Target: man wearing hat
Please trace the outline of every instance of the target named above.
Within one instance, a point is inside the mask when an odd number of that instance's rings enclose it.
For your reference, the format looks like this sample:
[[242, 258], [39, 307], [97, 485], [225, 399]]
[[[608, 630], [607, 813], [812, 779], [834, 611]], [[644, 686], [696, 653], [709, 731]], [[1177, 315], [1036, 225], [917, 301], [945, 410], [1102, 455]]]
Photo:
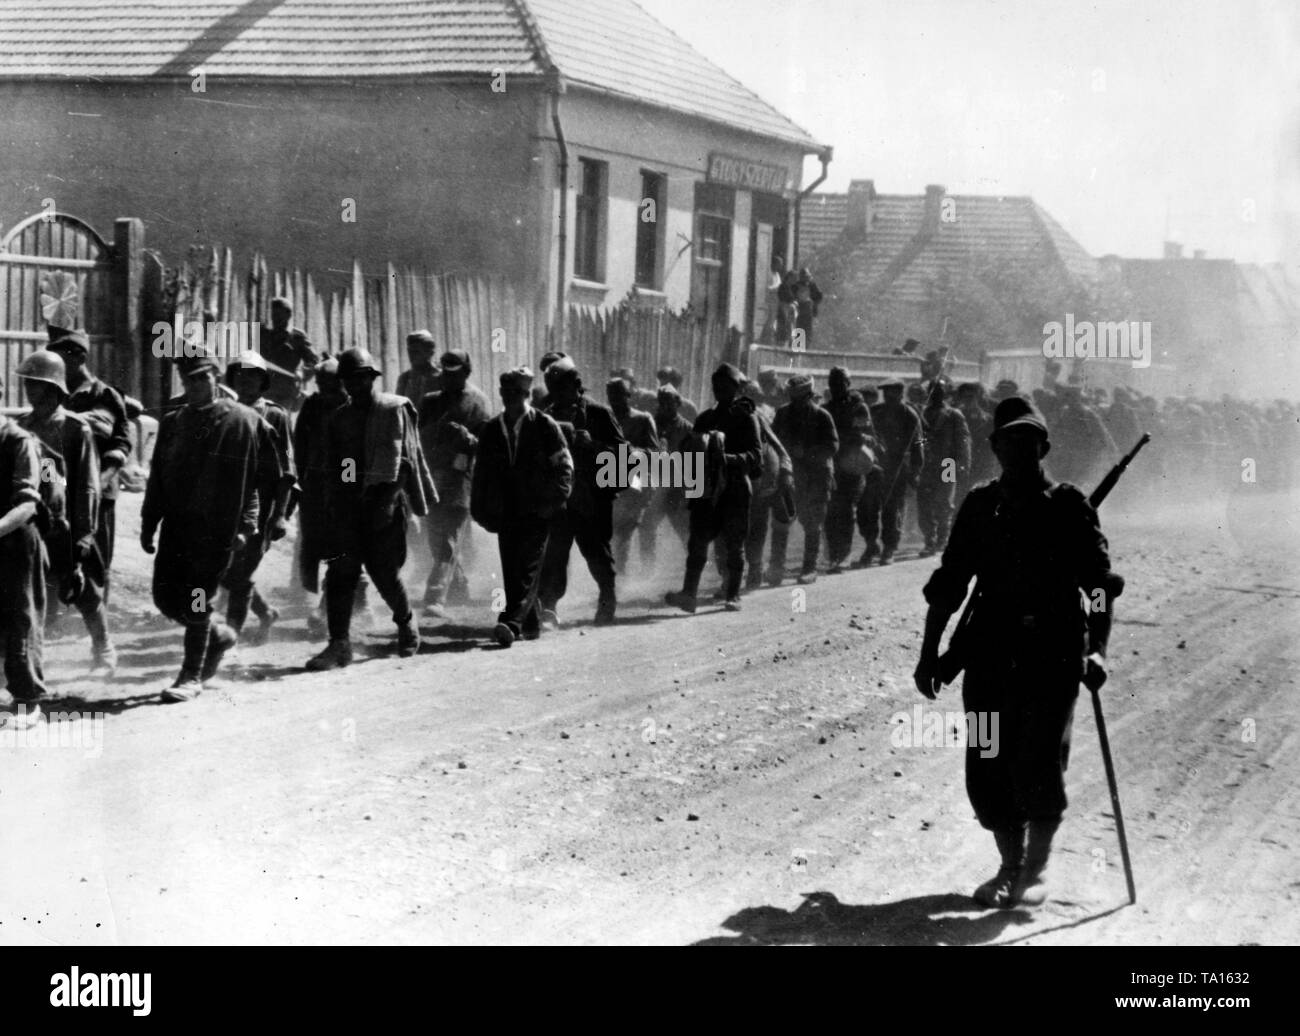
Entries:
[[[839, 440], [833, 417], [816, 402], [812, 375], [800, 374], [790, 378], [787, 384], [788, 402], [778, 409], [772, 425], [774, 433], [784, 446], [792, 461], [796, 513], [804, 532], [804, 548], [798, 583], [809, 584], [815, 581], [823, 527], [825, 523], [828, 503], [835, 485], [834, 461], [839, 449]], [[775, 522], [772, 527], [768, 582], [777, 586], [784, 575], [790, 524]]]
[[573, 489], [566, 505], [553, 515], [541, 582], [542, 623], [552, 627], [558, 624], [558, 604], [567, 591], [567, 570], [571, 549], [576, 543], [597, 586], [599, 592], [595, 624], [613, 623], [616, 609], [615, 572], [612, 548], [614, 498], [622, 487], [600, 486], [598, 479], [603, 454], [618, 455], [620, 447], [627, 441], [610, 408], [588, 400], [578, 371], [571, 358], [565, 357], [548, 366], [545, 377], [548, 396], [545, 412], [560, 425], [569, 444], [575, 467]]
[[670, 366], [666, 366], [659, 369], [656, 375], [658, 383], [660, 389], [670, 385], [679, 392], [679, 412], [682, 417], [693, 424], [698, 415], [698, 408], [693, 402], [682, 395], [683, 376], [677, 368]]
[[46, 591], [45, 574], [47, 559], [37, 522], [42, 507], [40, 446], [35, 438], [0, 413], [0, 484], [5, 495], [0, 500], [0, 637], [3, 641], [5, 678], [13, 703], [9, 710], [0, 712], [0, 727], [18, 731], [29, 729], [43, 721], [41, 703], [46, 693], [42, 666]]
[[[641, 523], [641, 546], [643, 563], [652, 564], [656, 555], [658, 528], [665, 519], [679, 537], [684, 548], [689, 536], [689, 515], [685, 486], [662, 486], [643, 490], [649, 494], [649, 502]], [[677, 388], [669, 382], [660, 386], [657, 395], [657, 407], [653, 416], [658, 437], [658, 451], [670, 455], [683, 455], [691, 449], [690, 442], [693, 432], [693, 423], [680, 412], [682, 398]]]
[[525, 366], [501, 374], [499, 391], [505, 410], [481, 429], [472, 480], [470, 508], [474, 520], [486, 530], [497, 535], [505, 600], [493, 636], [499, 645], [508, 649], [517, 639], [534, 640], [541, 636], [540, 582], [551, 521], [569, 497], [574, 482], [573, 460], [559, 424], [529, 404], [534, 374]]
[[397, 395], [407, 397], [418, 410], [425, 396], [441, 389], [440, 368], [435, 366], [433, 360], [437, 352], [437, 345], [432, 333], [427, 330], [419, 330], [407, 335], [406, 346], [410, 367], [399, 375], [396, 390]]
[[164, 416], [159, 428], [142, 510], [141, 546], [146, 554], [154, 554], [153, 599], [160, 613], [185, 627], [184, 654], [179, 677], [161, 696], [168, 702], [187, 701], [201, 693], [205, 682], [215, 676], [223, 656], [238, 640], [235, 631], [213, 617], [213, 598], [236, 553], [259, 532], [259, 501], [274, 501], [283, 477], [271, 426], [254, 411], [217, 393], [220, 366], [213, 353], [177, 359], [188, 403]]
[[829, 374], [829, 398], [824, 406], [834, 421], [839, 443], [834, 472], [835, 485], [827, 509], [825, 525], [829, 568], [831, 574], [841, 572], [851, 553], [856, 514], [876, 455], [875, 432], [868, 407], [858, 392], [851, 390], [848, 372], [842, 367], [833, 367]]
[[1032, 403], [1018, 396], [1001, 401], [994, 415], [993, 446], [1002, 470], [999, 480], [974, 488], [961, 506], [940, 566], [924, 588], [929, 607], [915, 685], [931, 700], [942, 689], [938, 675], [939, 644], [948, 619], [961, 605], [972, 577], [977, 577], [977, 602], [965, 640], [963, 705], [969, 716], [997, 718], [998, 741], [995, 753], [973, 741], [966, 749], [966, 787], [978, 822], [993, 834], [1002, 860], [998, 873], [974, 892], [977, 902], [993, 907], [1036, 906], [1046, 899], [1045, 871], [1052, 841], [1067, 804], [1064, 782], [1073, 713], [1080, 681], [1099, 688], [1105, 679], [1104, 659], [1114, 601], [1123, 592], [1124, 580], [1111, 570], [1107, 544], [1095, 511], [1078, 487], [1050, 480], [1041, 462], [1051, 448], [1047, 424]]
[[55, 469], [46, 471], [42, 489], [56, 477], [63, 501], [62, 514], [49, 515], [42, 532], [49, 561], [48, 586], [53, 596], [47, 616], [57, 610], [59, 600], [78, 608], [91, 638], [92, 653], [91, 670], [115, 670], [117, 657], [108, 633], [103, 596], [105, 569], [96, 541], [101, 487], [98, 457], [90, 424], [80, 415], [68, 412], [63, 404], [68, 395], [63, 361], [56, 353], [41, 349], [27, 357], [16, 370], [31, 408], [17, 423], [44, 444], [44, 461]]
[[99, 461], [101, 491], [97, 517], [96, 542], [104, 569], [103, 597], [107, 602], [115, 542], [116, 504], [120, 491], [120, 473], [132, 451], [129, 420], [124, 396], [87, 370], [89, 339], [85, 333], [50, 326], [48, 330], [50, 339], [49, 350], [59, 355], [64, 361], [69, 394], [63, 405], [67, 411], [83, 415], [90, 422]]
[[282, 407], [265, 396], [270, 386], [271, 376], [267, 362], [259, 352], [245, 351], [228, 363], [226, 378], [237, 394], [238, 402], [257, 413], [271, 428], [281, 476], [269, 499], [258, 498], [258, 529], [237, 552], [222, 582], [228, 593], [226, 624], [237, 634], [241, 636], [250, 606], [259, 621], [259, 628], [247, 638], [250, 645], [264, 644], [280, 613], [265, 601], [254, 585], [256, 572], [271, 544], [285, 537], [297, 490], [297, 477], [289, 415]]
[[872, 420], [883, 455], [881, 478], [869, 480], [858, 514], [859, 528], [866, 542], [866, 549], [857, 565], [866, 566], [878, 553], [881, 565], [889, 564], [900, 543], [907, 490], [920, 473], [924, 463], [924, 450], [920, 417], [903, 401], [904, 383], [895, 377], [878, 385], [884, 400], [871, 408]]
[[304, 332], [290, 323], [293, 313], [292, 305], [286, 297], [275, 297], [269, 303], [270, 327], [263, 325], [260, 329], [258, 349], [271, 366], [271, 383], [266, 395], [288, 412], [296, 413], [302, 402], [301, 380], [313, 374], [319, 357]]
[[[609, 407], [625, 436], [630, 449], [649, 456], [659, 451], [659, 434], [651, 414], [634, 406], [632, 386], [622, 377], [611, 378], [606, 387], [606, 396]], [[648, 486], [629, 487], [615, 498], [612, 515], [616, 571], [625, 574], [629, 563], [631, 538], [642, 524], [653, 489]], [[653, 563], [653, 543], [647, 550], [647, 539], [643, 532], [641, 540], [641, 557], [648, 569]], [[656, 405], [658, 397], [650, 396]]]
[[762, 454], [760, 432], [753, 402], [740, 394], [744, 376], [731, 364], [723, 363], [711, 377], [716, 404], [700, 414], [692, 431], [705, 455], [704, 494], [690, 501], [690, 528], [685, 575], [681, 591], [667, 593], [666, 602], [692, 614], [696, 610], [699, 584], [712, 542], [721, 536], [725, 543], [727, 572], [724, 585], [725, 609], [739, 611], [745, 559], [744, 554], [752, 489], [751, 480], [762, 476]]
[[943, 380], [937, 378], [931, 384], [927, 406], [922, 415], [924, 430], [924, 461], [918, 481], [917, 494], [918, 523], [925, 541], [921, 556], [928, 557], [943, 549], [947, 542], [951, 525], [957, 487], [967, 482], [971, 463], [970, 433], [963, 414], [947, 404], [947, 388]]
[[438, 497], [422, 451], [415, 408], [406, 398], [378, 391], [380, 372], [368, 351], [353, 347], [339, 356], [339, 376], [350, 400], [332, 413], [327, 430], [329, 469], [337, 474], [327, 482], [327, 504], [332, 520], [330, 557], [325, 581], [329, 645], [306, 663], [310, 671], [324, 671], [349, 665], [352, 660], [350, 633], [355, 595], [363, 569], [392, 611], [397, 630], [397, 646], [400, 657], [411, 657], [419, 651], [420, 638], [401, 572], [406, 559], [408, 518], [425, 516]]
[[455, 581], [465, 582], [460, 558], [469, 535], [470, 497], [477, 437], [491, 417], [490, 402], [482, 390], [468, 382], [473, 369], [470, 356], [464, 351], [448, 351], [440, 358], [440, 389], [426, 394], [419, 405], [419, 425], [422, 445], [439, 499], [429, 508], [427, 527], [432, 563], [425, 590], [425, 616], [444, 618], [449, 589]]

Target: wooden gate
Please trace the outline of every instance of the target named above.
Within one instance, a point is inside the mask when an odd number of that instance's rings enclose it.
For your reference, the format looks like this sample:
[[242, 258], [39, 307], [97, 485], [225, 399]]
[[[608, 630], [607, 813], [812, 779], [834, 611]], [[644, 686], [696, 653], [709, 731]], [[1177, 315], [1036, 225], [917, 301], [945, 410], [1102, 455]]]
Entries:
[[25, 404], [15, 371], [24, 357], [47, 344], [47, 324], [86, 331], [91, 342], [90, 366], [97, 374], [124, 391], [138, 396], [142, 359], [139, 310], [143, 229], [139, 219], [117, 219], [113, 244], [107, 243], [87, 222], [66, 213], [48, 212], [25, 218], [0, 239], [0, 372], [4, 377], [3, 404], [8, 408]]

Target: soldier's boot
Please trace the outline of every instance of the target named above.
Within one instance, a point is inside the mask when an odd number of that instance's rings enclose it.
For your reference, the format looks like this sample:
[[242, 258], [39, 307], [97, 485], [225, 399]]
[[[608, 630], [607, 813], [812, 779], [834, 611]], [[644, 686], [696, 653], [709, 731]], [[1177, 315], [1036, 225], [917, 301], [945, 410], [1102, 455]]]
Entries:
[[250, 646], [261, 646], [269, 640], [271, 629], [280, 617], [279, 610], [269, 605], [256, 589], [254, 589], [251, 602], [252, 611], [259, 621], [258, 629], [249, 632], [245, 639]]
[[331, 639], [326, 648], [308, 661], [305, 668], [309, 671], [316, 672], [327, 671], [348, 666], [353, 660], [352, 648], [349, 638]]
[[1060, 824], [1060, 818], [1048, 821], [1029, 821], [1024, 862], [1012, 892], [1013, 904], [1035, 907], [1044, 903], [1048, 896], [1048, 888], [1046, 880], [1046, 870], [1054, 836]]
[[116, 650], [109, 637], [104, 609], [101, 606], [84, 619], [92, 642], [92, 650], [91, 671], [107, 670], [110, 675], [116, 670], [118, 660]]
[[617, 604], [615, 586], [614, 581], [610, 581], [600, 588], [596, 612], [593, 625], [604, 626], [613, 624], [615, 620], [616, 608]]
[[226, 653], [235, 646], [239, 638], [237, 632], [227, 624], [213, 620], [210, 627], [207, 649], [201, 671], [201, 680], [206, 681], [214, 678]]
[[415, 625], [413, 615], [408, 615], [405, 621], [398, 621], [397, 626], [397, 643], [399, 656], [403, 658], [411, 657], [417, 654], [421, 645], [420, 635]]
[[996, 874], [976, 889], [972, 897], [976, 902], [988, 907], [1005, 908], [1013, 905], [1012, 893], [1023, 866], [1025, 849], [1025, 830], [1023, 824], [1011, 828], [997, 829], [993, 833], [1001, 858], [1001, 864]]
[[184, 655], [180, 672], [172, 686], [163, 691], [161, 697], [164, 702], [175, 703], [188, 701], [200, 695], [203, 689], [202, 672], [208, 647], [210, 630], [208, 623], [187, 625], [185, 629], [184, 640]]
[[698, 588], [701, 572], [688, 569], [685, 576], [682, 590], [670, 592], [665, 595], [666, 603], [692, 614], [696, 613], [697, 607]]

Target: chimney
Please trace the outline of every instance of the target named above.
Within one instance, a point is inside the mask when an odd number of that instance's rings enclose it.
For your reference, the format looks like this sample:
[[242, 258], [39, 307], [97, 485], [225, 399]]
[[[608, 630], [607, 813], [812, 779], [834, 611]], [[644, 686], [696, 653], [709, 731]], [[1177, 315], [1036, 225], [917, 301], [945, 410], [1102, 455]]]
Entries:
[[1168, 260], [1173, 259], [1179, 259], [1183, 258], [1183, 247], [1181, 243], [1169, 241], [1164, 242], [1164, 259]]
[[1193, 251], [1193, 260], [1201, 260], [1205, 259], [1206, 255], [1206, 250], [1202, 249], [1198, 249]]
[[942, 205], [946, 192], [946, 187], [939, 185], [927, 185], [925, 193], [925, 199], [923, 223], [923, 232], [928, 235], [938, 232], [940, 224]]
[[851, 238], [859, 240], [866, 236], [870, 228], [876, 194], [873, 180], [852, 180], [849, 186], [847, 198], [847, 210], [845, 232]]

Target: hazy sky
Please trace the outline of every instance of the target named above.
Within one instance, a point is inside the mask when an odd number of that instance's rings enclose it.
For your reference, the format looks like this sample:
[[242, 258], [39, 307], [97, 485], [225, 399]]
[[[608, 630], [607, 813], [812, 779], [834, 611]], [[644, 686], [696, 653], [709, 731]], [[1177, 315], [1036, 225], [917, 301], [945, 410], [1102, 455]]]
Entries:
[[639, 0], [643, 7], [836, 151], [826, 189], [843, 191], [851, 178], [873, 179], [882, 193], [921, 193], [927, 183], [943, 184], [951, 193], [1030, 194], [1094, 255], [1159, 256], [1165, 238], [1240, 261], [1300, 260], [1300, 131], [1300, 0]]

